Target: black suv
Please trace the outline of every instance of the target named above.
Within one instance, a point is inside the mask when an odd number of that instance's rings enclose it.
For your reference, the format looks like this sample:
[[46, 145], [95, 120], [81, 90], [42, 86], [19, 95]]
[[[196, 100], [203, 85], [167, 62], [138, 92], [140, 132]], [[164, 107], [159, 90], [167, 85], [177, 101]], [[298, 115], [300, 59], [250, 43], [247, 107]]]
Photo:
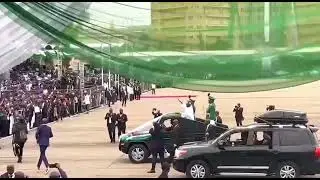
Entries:
[[[180, 113], [168, 113], [149, 121], [128, 133], [121, 136], [120, 135], [119, 150], [129, 155], [129, 159], [134, 163], [141, 163], [147, 160], [151, 154], [150, 151], [151, 134], [149, 134], [149, 130], [153, 127], [153, 122], [156, 122], [160, 124], [164, 127], [169, 127], [172, 125], [172, 121], [175, 119], [179, 121], [180, 131], [184, 133], [180, 133], [180, 139], [183, 143], [187, 142], [200, 141], [204, 141], [206, 136], [205, 135], [207, 126], [204, 119], [196, 118], [196, 121], [187, 119], [182, 117]], [[213, 126], [213, 128], [215, 131], [213, 139], [217, 137], [228, 129], [228, 126], [221, 124]], [[170, 142], [170, 132], [165, 132], [165, 143]]]
[[265, 113], [260, 116], [255, 118], [256, 123], [248, 126], [231, 129], [220, 135], [221, 136], [211, 141], [198, 143], [196, 142], [181, 146], [176, 150], [173, 165], [174, 169], [180, 172], [186, 173], [187, 177], [192, 178], [203, 178], [222, 173], [263, 173], [269, 176], [274, 176], [282, 178], [295, 178], [301, 175], [312, 175], [320, 173], [320, 149], [318, 145], [316, 134], [317, 128], [305, 124], [308, 122], [306, 113], [286, 110], [274, 110]]

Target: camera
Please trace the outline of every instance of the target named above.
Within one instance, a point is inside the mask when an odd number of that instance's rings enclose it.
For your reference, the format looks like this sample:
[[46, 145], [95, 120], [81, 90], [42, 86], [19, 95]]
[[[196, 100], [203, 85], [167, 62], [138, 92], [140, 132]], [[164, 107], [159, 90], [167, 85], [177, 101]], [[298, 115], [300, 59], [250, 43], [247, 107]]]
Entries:
[[267, 106], [266, 110], [269, 111], [275, 110], [275, 105], [267, 105]]

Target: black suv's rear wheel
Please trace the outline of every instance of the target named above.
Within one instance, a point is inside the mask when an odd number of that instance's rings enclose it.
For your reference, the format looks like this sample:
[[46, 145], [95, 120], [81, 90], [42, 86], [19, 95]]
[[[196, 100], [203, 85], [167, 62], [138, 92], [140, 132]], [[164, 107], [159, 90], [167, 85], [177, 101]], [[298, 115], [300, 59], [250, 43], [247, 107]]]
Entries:
[[186, 170], [186, 174], [188, 178], [207, 178], [209, 177], [211, 173], [210, 174], [210, 169], [209, 165], [205, 162], [201, 160], [193, 160], [195, 161], [191, 161], [187, 166]]
[[150, 155], [150, 153], [146, 147], [142, 144], [135, 144], [133, 145], [129, 148], [128, 155], [131, 162], [136, 163], [142, 163], [146, 161]]
[[289, 161], [287, 161], [279, 163], [277, 168], [276, 175], [279, 178], [298, 178], [300, 175], [300, 170], [298, 166], [294, 163]]

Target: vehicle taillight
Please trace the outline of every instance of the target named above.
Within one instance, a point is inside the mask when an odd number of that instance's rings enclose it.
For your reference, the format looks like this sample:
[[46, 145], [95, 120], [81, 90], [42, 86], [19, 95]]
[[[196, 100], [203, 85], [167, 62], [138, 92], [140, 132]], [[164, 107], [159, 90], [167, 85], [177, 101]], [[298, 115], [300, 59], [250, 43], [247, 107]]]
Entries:
[[318, 159], [320, 159], [320, 147], [316, 147], [315, 152], [315, 157]]
[[187, 154], [188, 153], [187, 150], [181, 149], [179, 150], [178, 148], [175, 152], [175, 158], [179, 158]]

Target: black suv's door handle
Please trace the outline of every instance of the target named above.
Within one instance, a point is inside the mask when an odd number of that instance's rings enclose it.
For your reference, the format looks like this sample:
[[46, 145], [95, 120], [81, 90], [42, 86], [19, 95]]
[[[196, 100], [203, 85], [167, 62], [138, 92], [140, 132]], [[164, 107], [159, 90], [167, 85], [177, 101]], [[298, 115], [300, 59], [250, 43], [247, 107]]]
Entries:
[[280, 152], [276, 150], [274, 150], [270, 151], [274, 154], [278, 154]]

